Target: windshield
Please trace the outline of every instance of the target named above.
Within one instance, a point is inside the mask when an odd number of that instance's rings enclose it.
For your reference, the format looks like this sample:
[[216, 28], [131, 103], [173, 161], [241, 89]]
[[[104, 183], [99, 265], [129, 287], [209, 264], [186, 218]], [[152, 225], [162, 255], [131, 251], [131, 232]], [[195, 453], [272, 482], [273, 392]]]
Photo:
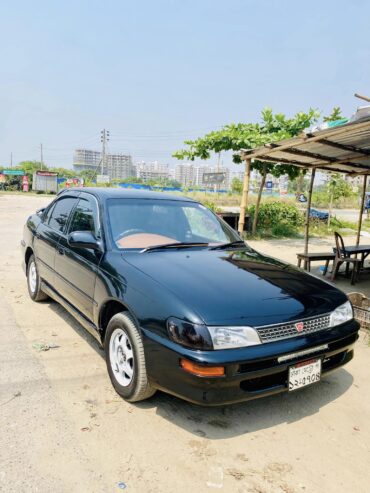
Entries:
[[111, 236], [116, 246], [123, 249], [147, 248], [153, 246], [175, 243], [205, 243], [215, 244], [231, 242], [240, 240], [238, 235], [207, 208], [198, 203], [183, 201], [152, 199], [137, 199], [108, 199], [108, 213]]

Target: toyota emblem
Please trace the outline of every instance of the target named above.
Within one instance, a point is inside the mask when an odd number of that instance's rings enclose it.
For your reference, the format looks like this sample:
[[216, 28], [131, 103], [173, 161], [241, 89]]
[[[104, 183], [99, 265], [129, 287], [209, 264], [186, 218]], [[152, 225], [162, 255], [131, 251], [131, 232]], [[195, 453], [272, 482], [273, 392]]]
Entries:
[[295, 324], [295, 329], [296, 327], [297, 332], [302, 332], [304, 328], [304, 324], [303, 322], [299, 322]]

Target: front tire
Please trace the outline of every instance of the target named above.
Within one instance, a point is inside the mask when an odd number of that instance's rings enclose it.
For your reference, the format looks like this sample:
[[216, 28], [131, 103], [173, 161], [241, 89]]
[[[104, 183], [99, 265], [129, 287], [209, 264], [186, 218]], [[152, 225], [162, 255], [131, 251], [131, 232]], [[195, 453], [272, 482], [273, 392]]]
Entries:
[[41, 289], [41, 279], [38, 272], [35, 256], [33, 255], [30, 256], [27, 266], [27, 281], [28, 291], [30, 296], [32, 300], [37, 302], [42, 301], [47, 299], [48, 297]]
[[132, 317], [127, 313], [117, 313], [110, 321], [108, 325], [105, 337], [105, 353], [108, 372], [113, 386], [119, 395], [129, 402], [136, 402], [144, 400], [152, 396], [156, 391], [150, 384], [148, 378], [146, 368], [144, 349], [141, 335]]

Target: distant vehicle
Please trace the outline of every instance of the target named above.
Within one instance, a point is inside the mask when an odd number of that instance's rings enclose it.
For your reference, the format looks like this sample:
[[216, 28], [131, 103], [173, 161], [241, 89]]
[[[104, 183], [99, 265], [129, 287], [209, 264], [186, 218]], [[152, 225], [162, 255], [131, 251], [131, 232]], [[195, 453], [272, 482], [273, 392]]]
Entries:
[[311, 208], [310, 211], [310, 218], [312, 219], [316, 219], [324, 221], [327, 221], [329, 217], [329, 214], [330, 213], [321, 211]]
[[365, 196], [364, 207], [364, 212], [365, 212], [369, 213], [370, 207], [370, 192], [366, 192]]
[[307, 197], [302, 193], [298, 194], [296, 194], [296, 198], [298, 201], [302, 203], [306, 203], [307, 201]]
[[247, 245], [231, 227], [204, 206], [188, 198], [152, 192], [104, 188], [77, 188], [62, 191], [49, 206], [29, 217], [24, 228], [23, 259], [30, 297], [37, 302], [49, 296], [60, 303], [104, 345], [108, 372], [116, 392], [131, 403], [151, 397], [157, 388], [202, 405], [226, 404], [297, 389], [318, 382], [322, 376], [350, 361], [353, 356], [353, 346], [358, 337], [359, 324], [354, 320], [352, 307], [345, 294], [329, 284], [285, 263], [258, 253]]

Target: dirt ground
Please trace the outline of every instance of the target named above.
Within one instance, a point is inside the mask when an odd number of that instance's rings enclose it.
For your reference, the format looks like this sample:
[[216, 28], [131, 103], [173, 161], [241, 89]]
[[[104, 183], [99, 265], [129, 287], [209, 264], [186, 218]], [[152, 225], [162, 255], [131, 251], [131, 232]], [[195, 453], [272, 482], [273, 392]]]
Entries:
[[[48, 202], [49, 198], [0, 195], [0, 331], [0, 492], [114, 492], [125, 488], [129, 492], [181, 493], [214, 491], [267, 493], [320, 492], [368, 492], [370, 477], [370, 390], [369, 366], [370, 350], [365, 334], [361, 334], [353, 361], [318, 384], [301, 391], [222, 408], [200, 408], [159, 392], [149, 401], [134, 405], [125, 403], [113, 392], [106, 370], [103, 353], [94, 339], [55, 302], [34, 303], [28, 297], [25, 277], [22, 271], [19, 245], [26, 216]], [[302, 242], [261, 242], [252, 244], [259, 250], [295, 262], [295, 253], [302, 249]], [[36, 343], [54, 343], [57, 347], [41, 353], [32, 346]]]

